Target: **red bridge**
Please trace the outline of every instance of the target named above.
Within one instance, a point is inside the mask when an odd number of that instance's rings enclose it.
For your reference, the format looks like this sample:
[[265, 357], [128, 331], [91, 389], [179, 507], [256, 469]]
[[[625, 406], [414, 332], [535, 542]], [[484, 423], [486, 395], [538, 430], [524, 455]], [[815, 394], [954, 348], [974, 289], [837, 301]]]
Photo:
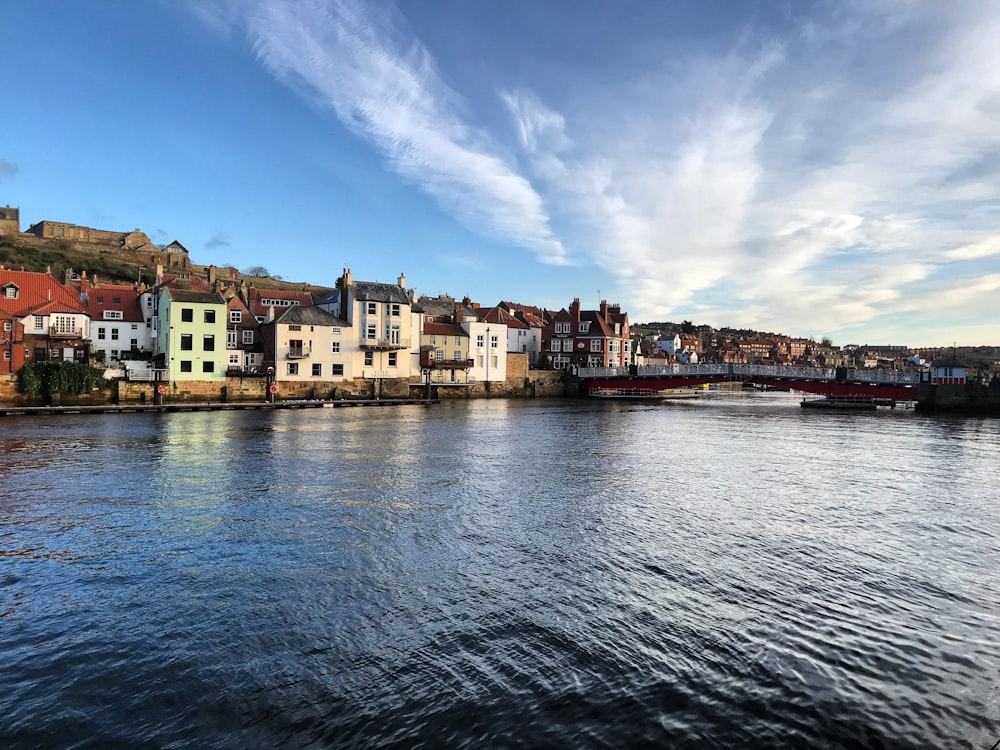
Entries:
[[683, 365], [581, 368], [576, 371], [584, 391], [589, 395], [599, 390], [630, 390], [637, 389], [653, 391], [686, 387], [707, 383], [738, 382], [790, 389], [837, 398], [866, 398], [916, 402], [920, 373], [877, 369], [824, 368], [733, 364], [696, 364]]

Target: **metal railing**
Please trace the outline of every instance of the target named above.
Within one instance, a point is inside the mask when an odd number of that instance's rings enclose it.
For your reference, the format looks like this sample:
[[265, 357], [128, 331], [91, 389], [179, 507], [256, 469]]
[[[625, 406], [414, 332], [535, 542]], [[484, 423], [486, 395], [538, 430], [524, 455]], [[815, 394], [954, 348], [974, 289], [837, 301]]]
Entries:
[[757, 376], [763, 377], [818, 381], [838, 381], [838, 369], [842, 372], [842, 380], [865, 383], [881, 383], [903, 385], [917, 384], [920, 380], [920, 373], [913, 371], [898, 371], [878, 369], [855, 369], [763, 365], [741, 364], [673, 364], [669, 365], [642, 365], [635, 367], [634, 371], [627, 367], [577, 368], [576, 373], [579, 378], [611, 378], [628, 377], [633, 374], [638, 377], [691, 376], [727, 376], [737, 379]]

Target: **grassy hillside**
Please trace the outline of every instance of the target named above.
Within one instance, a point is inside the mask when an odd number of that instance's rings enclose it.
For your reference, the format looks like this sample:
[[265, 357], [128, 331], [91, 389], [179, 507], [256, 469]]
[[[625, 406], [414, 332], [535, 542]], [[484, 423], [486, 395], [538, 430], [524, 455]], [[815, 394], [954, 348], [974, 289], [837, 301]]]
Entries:
[[[78, 274], [85, 271], [90, 278], [97, 276], [101, 282], [133, 283], [140, 280], [151, 286], [154, 280], [155, 269], [132, 262], [127, 259], [83, 250], [64, 240], [50, 240], [43, 245], [33, 242], [22, 242], [14, 237], [0, 237], [0, 264], [8, 269], [41, 272], [49, 271], [59, 281], [63, 281], [67, 268]], [[258, 287], [283, 290], [301, 290], [305, 283], [277, 280], [267, 277], [240, 276]], [[185, 272], [205, 277], [207, 267], [193, 264]], [[310, 285], [310, 291], [323, 292], [330, 288]], [[164, 269], [167, 273], [176, 272], [180, 269]], [[220, 268], [220, 278], [224, 277]]]

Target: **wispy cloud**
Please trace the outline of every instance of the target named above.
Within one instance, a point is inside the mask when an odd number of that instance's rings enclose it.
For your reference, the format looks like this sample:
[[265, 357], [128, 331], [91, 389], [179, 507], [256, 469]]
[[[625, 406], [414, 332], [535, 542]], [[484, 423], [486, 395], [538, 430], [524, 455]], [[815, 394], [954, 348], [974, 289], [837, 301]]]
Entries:
[[[339, 0], [335, 2], [261, 3], [239, 5], [247, 34], [259, 59], [280, 79], [314, 101], [333, 109], [347, 128], [376, 147], [384, 155], [388, 167], [408, 181], [420, 187], [469, 229], [532, 250], [543, 263], [562, 264], [568, 260], [565, 250], [552, 231], [540, 196], [526, 179], [515, 171], [487, 132], [473, 127], [462, 117], [462, 99], [443, 82], [428, 51], [407, 33], [404, 20], [387, 5]], [[212, 18], [228, 17], [217, 13]]]
[[11, 177], [17, 175], [20, 170], [17, 164], [5, 159], [0, 159], [0, 178]]
[[222, 247], [231, 247], [231, 242], [224, 233], [216, 232], [206, 241], [204, 245], [206, 249], [214, 249]]

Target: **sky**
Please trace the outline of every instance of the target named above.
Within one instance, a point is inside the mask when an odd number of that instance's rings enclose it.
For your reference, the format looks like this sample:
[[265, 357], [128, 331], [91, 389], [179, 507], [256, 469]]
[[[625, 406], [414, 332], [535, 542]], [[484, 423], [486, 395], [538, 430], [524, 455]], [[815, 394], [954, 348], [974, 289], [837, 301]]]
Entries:
[[331, 287], [347, 266], [356, 279], [393, 282], [401, 272], [418, 294], [468, 296], [486, 306], [504, 299], [551, 308], [619, 302], [633, 322], [686, 321], [832, 339], [835, 344], [1000, 345], [1000, 4], [978, 0], [710, 0], [91, 0], [7, 0], [0, 32], [4, 114], [0, 121], [0, 203], [21, 207], [21, 226], [47, 219], [124, 232], [138, 227], [159, 244], [178, 240], [200, 264], [264, 267], [287, 279]]

